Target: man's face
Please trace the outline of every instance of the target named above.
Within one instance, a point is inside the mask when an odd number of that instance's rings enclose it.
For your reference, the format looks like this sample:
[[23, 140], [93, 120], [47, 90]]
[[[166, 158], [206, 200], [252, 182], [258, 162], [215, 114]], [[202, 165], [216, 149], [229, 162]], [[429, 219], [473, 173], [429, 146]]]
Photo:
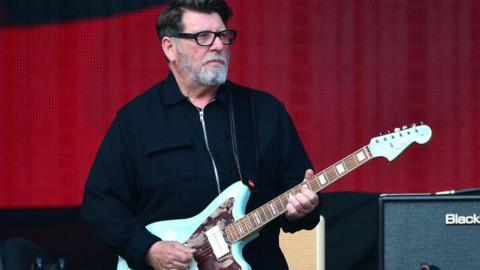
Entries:
[[[225, 82], [227, 77], [230, 54], [229, 46], [223, 44], [221, 40], [217, 37], [211, 46], [199, 46], [194, 39], [175, 39], [176, 53], [177, 51], [175, 63], [180, 71], [187, 77], [204, 85], [219, 85]], [[207, 14], [186, 10], [183, 16], [184, 33], [190, 33], [194, 34], [203, 31], [210, 31], [217, 32], [227, 29], [223, 23], [220, 16], [216, 13]]]

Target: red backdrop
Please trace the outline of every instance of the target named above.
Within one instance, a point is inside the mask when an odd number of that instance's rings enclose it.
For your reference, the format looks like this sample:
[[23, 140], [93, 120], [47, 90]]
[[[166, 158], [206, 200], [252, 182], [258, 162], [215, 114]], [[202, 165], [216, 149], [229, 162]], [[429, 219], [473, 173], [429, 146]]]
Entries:
[[[306, 1], [229, 1], [235, 14], [230, 25], [239, 31], [238, 41], [233, 47], [230, 79], [254, 88], [266, 90], [281, 99], [291, 114], [317, 170], [321, 170], [368, 143], [371, 138], [396, 127], [422, 121], [432, 127], [433, 135], [430, 144], [413, 146], [392, 163], [376, 159], [330, 187], [326, 191], [426, 192], [479, 186], [480, 128], [480, 2], [473, 0], [443, 1], [310, 0]], [[0, 208], [73, 206], [81, 203], [83, 186], [98, 146], [117, 109], [130, 99], [165, 77], [167, 70], [154, 29], [154, 22], [161, 6], [115, 16], [60, 24], [47, 24], [30, 27], [0, 28]]]

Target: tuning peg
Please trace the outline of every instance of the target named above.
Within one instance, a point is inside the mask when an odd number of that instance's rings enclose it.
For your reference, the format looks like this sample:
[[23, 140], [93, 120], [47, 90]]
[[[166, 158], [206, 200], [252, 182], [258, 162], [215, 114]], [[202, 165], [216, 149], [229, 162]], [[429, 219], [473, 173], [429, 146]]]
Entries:
[[405, 125], [401, 127], [403, 128], [401, 129], [405, 129], [409, 128]]
[[396, 127], [394, 130], [395, 132], [399, 132], [400, 130], [400, 128]]
[[424, 124], [422, 120], [420, 123], [420, 125], [423, 125]]
[[413, 122], [411, 126], [412, 128], [416, 126], [415, 122], [414, 124]]
[[378, 134], [381, 136], [384, 134], [381, 132]]

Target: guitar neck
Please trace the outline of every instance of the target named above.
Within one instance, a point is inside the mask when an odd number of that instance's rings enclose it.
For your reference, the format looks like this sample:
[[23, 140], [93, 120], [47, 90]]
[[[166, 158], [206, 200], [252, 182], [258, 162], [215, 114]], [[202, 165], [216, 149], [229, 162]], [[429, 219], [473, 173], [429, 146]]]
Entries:
[[240, 219], [226, 226], [225, 230], [227, 238], [233, 243], [244, 238], [257, 231], [265, 225], [277, 217], [286, 212], [286, 206], [288, 202], [288, 198], [300, 192], [304, 185], [314, 192], [318, 192], [336, 181], [365, 163], [373, 157], [367, 145], [324, 170], [273, 199], [247, 214]]

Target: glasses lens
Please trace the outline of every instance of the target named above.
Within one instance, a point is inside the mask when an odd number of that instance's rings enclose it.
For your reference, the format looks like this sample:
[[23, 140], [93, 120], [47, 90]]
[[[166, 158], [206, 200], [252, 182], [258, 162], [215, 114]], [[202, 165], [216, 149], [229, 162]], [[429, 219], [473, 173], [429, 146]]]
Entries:
[[232, 44], [235, 40], [236, 36], [236, 32], [232, 30], [226, 30], [221, 32], [220, 31], [219, 35], [223, 43], [223, 44], [228, 45]]
[[198, 33], [197, 37], [197, 41], [199, 45], [207, 45], [207, 46], [212, 44], [215, 37], [215, 33], [214, 32], [210, 32], [206, 31], [204, 32], [202, 32]]

